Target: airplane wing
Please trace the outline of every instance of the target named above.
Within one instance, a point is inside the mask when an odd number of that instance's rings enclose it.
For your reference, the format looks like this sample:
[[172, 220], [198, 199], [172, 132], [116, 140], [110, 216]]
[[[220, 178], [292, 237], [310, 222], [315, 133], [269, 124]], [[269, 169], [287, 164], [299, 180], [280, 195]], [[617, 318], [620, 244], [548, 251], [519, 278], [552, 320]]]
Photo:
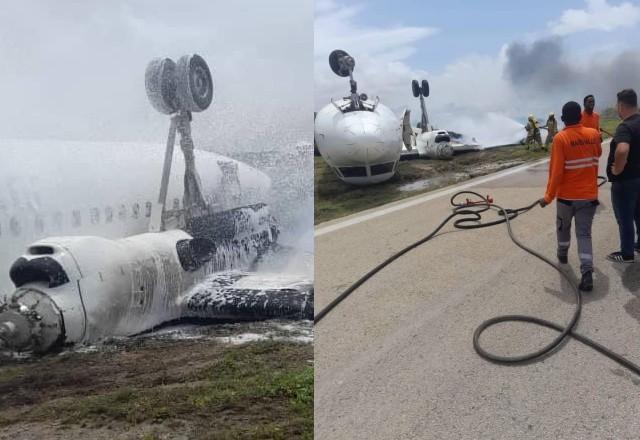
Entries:
[[474, 151], [478, 151], [482, 149], [482, 146], [478, 144], [468, 144], [457, 142], [453, 142], [452, 141], [451, 146], [455, 154], [470, 152]]
[[250, 273], [237, 271], [213, 274], [197, 285], [181, 299], [182, 317], [222, 320], [249, 320], [278, 318], [283, 319], [313, 319], [314, 289], [312, 282], [292, 276], [277, 274]]

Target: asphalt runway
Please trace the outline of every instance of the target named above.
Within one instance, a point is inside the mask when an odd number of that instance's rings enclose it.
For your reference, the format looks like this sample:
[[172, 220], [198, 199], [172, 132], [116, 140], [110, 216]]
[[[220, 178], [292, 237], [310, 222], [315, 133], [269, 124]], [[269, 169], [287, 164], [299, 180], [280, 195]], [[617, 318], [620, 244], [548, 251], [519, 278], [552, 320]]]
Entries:
[[[572, 339], [545, 360], [519, 366], [496, 365], [479, 358], [472, 346], [472, 333], [483, 320], [503, 314], [528, 314], [565, 324], [574, 310], [574, 293], [555, 270], [513, 245], [503, 224], [488, 229], [460, 231], [448, 225], [438, 237], [400, 258], [375, 276], [334, 309], [315, 327], [315, 439], [628, 439], [640, 437], [640, 378], [593, 350]], [[318, 312], [350, 284], [388, 256], [430, 233], [450, 212], [449, 197], [459, 189], [466, 188], [492, 196], [498, 205], [511, 208], [524, 206], [543, 196], [549, 162], [543, 161], [406, 200], [317, 226], [315, 245], [315, 305]], [[618, 233], [610, 202], [610, 184], [600, 187], [600, 205], [593, 226], [595, 289], [586, 295], [578, 331], [640, 364], [640, 263], [620, 266], [605, 260], [606, 254], [619, 248]], [[499, 354], [521, 354], [544, 346], [556, 333], [530, 324], [508, 324], [489, 329], [480, 340], [485, 348]], [[512, 222], [515, 235], [527, 245], [555, 261], [555, 203], [544, 209], [537, 207]], [[579, 265], [574, 235], [566, 270], [579, 280]], [[609, 145], [604, 145], [600, 171], [602, 175]]]

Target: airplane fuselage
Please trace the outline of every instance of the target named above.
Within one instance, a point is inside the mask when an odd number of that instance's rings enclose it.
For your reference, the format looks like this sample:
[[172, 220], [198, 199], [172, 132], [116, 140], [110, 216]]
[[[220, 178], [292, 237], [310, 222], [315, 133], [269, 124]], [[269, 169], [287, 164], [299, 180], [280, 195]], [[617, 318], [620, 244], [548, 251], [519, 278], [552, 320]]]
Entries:
[[364, 110], [348, 111], [349, 99], [344, 99], [325, 106], [318, 112], [315, 121], [315, 140], [320, 154], [341, 180], [351, 184], [362, 185], [383, 182], [394, 175], [402, 148], [402, 128], [400, 120], [391, 110], [382, 104], [369, 101], [363, 101]]
[[[88, 235], [114, 239], [148, 232], [151, 212], [157, 202], [164, 157], [164, 145], [158, 144], [102, 143], [40, 141], [0, 141], [0, 295], [14, 290], [8, 275], [9, 266], [32, 243], [45, 237]], [[201, 177], [204, 196], [213, 208], [220, 211], [268, 201], [270, 180], [265, 174], [247, 165], [214, 153], [196, 151], [197, 166]], [[184, 163], [182, 154], [178, 149], [174, 153], [167, 200], [167, 210], [178, 210], [182, 208]]]

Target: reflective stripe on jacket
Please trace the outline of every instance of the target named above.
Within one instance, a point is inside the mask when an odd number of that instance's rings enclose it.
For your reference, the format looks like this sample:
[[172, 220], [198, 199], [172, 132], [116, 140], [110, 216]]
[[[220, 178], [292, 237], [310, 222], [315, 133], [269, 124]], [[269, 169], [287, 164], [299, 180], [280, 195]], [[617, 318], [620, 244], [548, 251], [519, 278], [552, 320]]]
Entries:
[[592, 200], [598, 197], [597, 177], [598, 173], [598, 160], [602, 153], [599, 131], [585, 127], [581, 124], [577, 124], [566, 127], [554, 136], [549, 167], [549, 174], [545, 196], [545, 202], [550, 203], [555, 197], [570, 200]]

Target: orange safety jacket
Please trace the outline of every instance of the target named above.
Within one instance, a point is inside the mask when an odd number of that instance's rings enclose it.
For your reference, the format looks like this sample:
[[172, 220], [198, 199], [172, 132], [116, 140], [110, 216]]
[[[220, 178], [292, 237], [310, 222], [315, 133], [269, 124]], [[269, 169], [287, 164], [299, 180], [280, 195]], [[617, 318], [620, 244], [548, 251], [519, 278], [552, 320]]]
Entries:
[[598, 113], [594, 111], [590, 116], [586, 111], [582, 111], [580, 123], [585, 127], [592, 128], [600, 131], [600, 126], [599, 121], [600, 117]]
[[593, 200], [598, 198], [597, 178], [598, 174], [598, 161], [602, 151], [599, 132], [591, 128], [585, 127], [581, 124], [567, 126], [554, 137], [552, 147], [547, 186], [544, 198], [546, 203], [550, 203], [555, 198], [570, 200]]

